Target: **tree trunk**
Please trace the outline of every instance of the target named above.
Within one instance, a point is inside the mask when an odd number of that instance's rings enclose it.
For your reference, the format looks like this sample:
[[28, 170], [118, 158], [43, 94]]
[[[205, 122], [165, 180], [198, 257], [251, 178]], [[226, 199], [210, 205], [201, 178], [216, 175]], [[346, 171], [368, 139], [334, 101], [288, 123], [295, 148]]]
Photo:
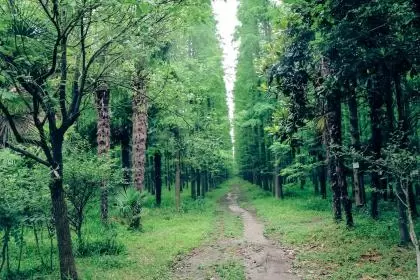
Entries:
[[176, 208], [178, 212], [180, 209], [180, 202], [181, 200], [180, 195], [181, 181], [180, 158], [180, 152], [178, 149], [176, 157], [176, 167], [175, 186], [175, 196]]
[[156, 203], [159, 207], [161, 204], [162, 182], [161, 173], [161, 155], [159, 151], [156, 151], [154, 155], [154, 171], [155, 169], [154, 175], [155, 187]]
[[201, 177], [200, 173], [201, 173], [199, 169], [197, 169], [195, 173], [196, 181], [196, 189], [197, 197], [200, 197], [201, 195]]
[[284, 199], [283, 188], [280, 175], [279, 176], [280, 171], [279, 164], [277, 161], [277, 156], [275, 162], [274, 179], [275, 197], [278, 199]]
[[322, 199], [326, 199], [327, 197], [327, 172], [325, 166], [325, 164], [322, 164], [322, 165], [318, 167], [318, 174], [320, 185], [320, 192]]
[[131, 175], [130, 168], [131, 170], [130, 153], [130, 136], [128, 130], [125, 130], [121, 132], [121, 137], [120, 141], [121, 147], [121, 162], [123, 170], [123, 174], [124, 184], [128, 186], [130, 184], [131, 180]]
[[65, 200], [65, 195], [63, 187], [63, 161], [62, 154], [63, 136], [53, 132], [51, 132], [51, 137], [53, 157], [54, 164], [52, 168], [50, 183], [50, 191], [52, 203], [52, 207], [56, 233], [59, 258], [60, 271], [61, 279], [64, 280], [70, 279], [74, 280], [78, 278], [72, 247], [72, 243], [68, 217], [67, 206]]
[[[414, 221], [415, 217], [413, 217], [411, 207], [409, 203], [407, 203], [408, 210], [407, 212], [408, 216], [409, 234], [412, 243], [415, 248], [416, 255], [417, 273], [418, 279], [420, 280], [420, 243], [417, 236]], [[400, 180], [400, 185], [405, 195], [405, 200], [408, 201], [409, 199], [408, 189], [404, 189], [404, 184], [402, 180]]]
[[318, 196], [320, 192], [319, 186], [318, 173], [316, 169], [315, 169], [311, 170], [311, 172], [312, 180], [314, 188], [314, 192], [315, 196]]
[[[389, 142], [394, 131], [395, 120], [393, 104], [392, 86], [390, 73], [386, 67], [382, 67], [384, 72], [380, 83], [382, 90], [382, 94], [384, 98], [384, 102], [386, 110], [385, 115], [385, 123], [386, 121], [385, 130], [385, 142]], [[388, 201], [388, 197], [392, 195], [392, 188], [388, 185], [391, 180], [389, 180], [388, 176], [383, 176], [381, 179], [381, 186], [382, 194], [384, 201]], [[391, 190], [391, 192], [388, 191]]]
[[337, 222], [342, 220], [342, 212], [341, 205], [340, 201], [341, 193], [338, 176], [336, 168], [336, 155], [334, 155], [334, 151], [332, 150], [332, 146], [337, 145], [338, 138], [340, 133], [341, 119], [339, 119], [339, 111], [336, 103], [340, 103], [335, 99], [335, 94], [333, 98], [331, 95], [327, 97], [327, 121], [328, 137], [329, 141], [327, 147], [329, 151], [328, 164], [329, 172], [331, 187], [333, 194], [333, 198], [332, 202], [334, 218]]
[[209, 171], [205, 170], [203, 175], [204, 185], [204, 193], [207, 193], [209, 190], [208, 173], [208, 172]]
[[[408, 148], [408, 142], [409, 124], [407, 118], [407, 109], [408, 105], [405, 97], [402, 91], [401, 86], [401, 77], [397, 73], [394, 77], [395, 92], [395, 96], [397, 107], [398, 118], [399, 128], [402, 133], [402, 138], [400, 142], [400, 148]], [[417, 209], [416, 201], [413, 189], [413, 185], [409, 183], [408, 188], [408, 192], [409, 198], [408, 203], [410, 204], [410, 208], [412, 212], [411, 214], [415, 217], [419, 216]]]
[[191, 182], [191, 198], [195, 200], [197, 197], [196, 185], [195, 170], [193, 169], [191, 169], [191, 177], [192, 175]]
[[[377, 91], [373, 84], [372, 80], [369, 80], [368, 85], [368, 99], [370, 110], [369, 114], [371, 123], [371, 147], [373, 155], [375, 160], [379, 159], [381, 155], [381, 146], [382, 142], [380, 117], [381, 113], [381, 107], [383, 103], [381, 95]], [[376, 171], [372, 171], [371, 176], [371, 185], [372, 189], [371, 202], [371, 215], [373, 219], [379, 219], [379, 213], [378, 209], [380, 189], [381, 189], [380, 174]]]
[[[97, 110], [97, 142], [98, 146], [97, 148], [98, 156], [105, 159], [109, 156], [110, 144], [110, 118], [109, 109], [110, 91], [106, 83], [102, 83], [97, 86], [95, 98]], [[107, 223], [108, 219], [108, 183], [106, 180], [102, 180], [101, 185], [101, 196], [100, 194], [101, 202], [101, 218], [102, 222]]]
[[202, 171], [200, 172], [201, 188], [201, 194], [204, 199], [206, 192], [205, 174], [204, 176], [205, 172], [206, 171]]
[[134, 185], [139, 191], [144, 191], [146, 149], [147, 133], [148, 124], [147, 107], [146, 84], [145, 78], [140, 76], [136, 76], [134, 80], [134, 92], [132, 105], [133, 109], [133, 115], [132, 119], [133, 123], [132, 143], [133, 149], [132, 154]]
[[[353, 147], [356, 151], [360, 152], [360, 132], [359, 127], [358, 108], [356, 94], [354, 89], [351, 89], [348, 99], [348, 105], [350, 121], [350, 128], [351, 142]], [[353, 163], [353, 178], [354, 190], [355, 204], [359, 207], [365, 205], [365, 192], [362, 172], [360, 170], [360, 164], [354, 160]]]
[[412, 182], [410, 182], [407, 187], [408, 189], [408, 193], [409, 197], [408, 202], [410, 205], [411, 213], [413, 217], [418, 217], [419, 215], [417, 209], [417, 204]]
[[405, 196], [400, 184], [397, 181], [397, 191], [398, 199], [397, 197], [398, 215], [399, 215], [398, 222], [400, 238], [400, 244], [402, 245], [406, 245], [409, 243], [410, 239], [408, 225], [407, 217], [406, 208], [405, 204], [408, 202], [400, 200], [404, 199], [405, 201]]
[[[322, 199], [326, 199], [327, 197], [327, 175], [326, 160], [326, 156], [325, 156], [323, 151], [318, 151], [317, 154], [317, 159], [321, 164], [317, 169], [318, 176], [320, 185], [320, 192]], [[326, 130], [322, 131], [322, 135], [318, 138], [321, 145], [324, 144], [327, 155], [327, 158], [329, 158], [329, 153], [327, 145], [328, 145], [328, 138]]]
[[340, 221], [342, 217], [340, 203], [343, 206], [346, 217], [346, 223], [349, 227], [353, 226], [352, 207], [351, 201], [348, 196], [347, 183], [344, 170], [343, 157], [338, 154], [341, 144], [342, 146], [341, 123], [341, 103], [339, 93], [334, 91], [327, 96], [327, 126], [329, 133], [330, 147], [329, 145], [330, 153], [330, 158], [329, 163], [331, 184], [333, 192], [333, 201], [334, 217], [336, 221]]

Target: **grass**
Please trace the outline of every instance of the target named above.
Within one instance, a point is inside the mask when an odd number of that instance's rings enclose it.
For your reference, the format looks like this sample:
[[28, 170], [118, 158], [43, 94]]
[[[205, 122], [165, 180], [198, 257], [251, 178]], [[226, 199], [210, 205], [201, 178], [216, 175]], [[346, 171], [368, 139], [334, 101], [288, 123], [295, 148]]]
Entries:
[[182, 195], [183, 203], [181, 213], [177, 213], [174, 208], [172, 193], [165, 191], [162, 198], [162, 207], [154, 208], [152, 202], [153, 198], [149, 197], [144, 210], [144, 215], [142, 220], [143, 228], [142, 232], [131, 232], [123, 228], [118, 230], [122, 233], [118, 236], [127, 249], [125, 254], [117, 256], [87, 258], [78, 260], [78, 266], [83, 279], [166, 279], [171, 279], [171, 266], [174, 261], [212, 237], [217, 216], [217, 201], [227, 192], [227, 184], [207, 194], [207, 197], [203, 200], [192, 201], [188, 196], [188, 189]]
[[[175, 211], [173, 192], [164, 191], [162, 195], [162, 204], [160, 208], [154, 207], [154, 198], [149, 195], [146, 199], [142, 220], [143, 227], [141, 232], [127, 230], [126, 226], [119, 223], [117, 218], [110, 218], [114, 221], [109, 229], [105, 229], [99, 222], [99, 206], [93, 205], [88, 213], [83, 232], [87, 244], [99, 244], [110, 235], [114, 235], [116, 246], [122, 252], [118, 254], [102, 255], [95, 254], [76, 258], [78, 270], [81, 279], [117, 279], [124, 280], [133, 279], [156, 280], [160, 279], [164, 280], [171, 279], [171, 268], [174, 262], [194, 248], [213, 238], [216, 222], [220, 218], [219, 207], [219, 201], [228, 190], [228, 184], [222, 184], [220, 187], [206, 194], [206, 198], [193, 201], [189, 196], [189, 190], [185, 190], [182, 194], [182, 206], [180, 212]], [[34, 242], [31, 233], [26, 233], [24, 251], [20, 274], [10, 275], [8, 279], [58, 279], [57, 253], [54, 249], [54, 267], [53, 271], [41, 266], [39, 258], [36, 254]], [[226, 235], [236, 235], [239, 231], [236, 217], [227, 217], [223, 219], [226, 230]], [[12, 270], [16, 268], [17, 248], [12, 244], [11, 251]], [[49, 261], [48, 254], [49, 250], [44, 236], [44, 244], [41, 249], [47, 264]], [[112, 208], [111, 213], [116, 212]], [[223, 211], [223, 217], [227, 215]]]
[[[215, 265], [215, 270], [220, 279], [233, 280], [245, 280], [244, 266], [243, 265], [240, 261], [236, 260], [231, 260]], [[215, 278], [210, 278], [213, 279]]]
[[373, 221], [363, 209], [355, 209], [355, 228], [350, 230], [345, 227], [344, 223], [339, 224], [333, 223], [330, 201], [314, 197], [310, 189], [301, 190], [297, 188], [287, 191], [285, 200], [277, 200], [268, 193], [249, 183], [236, 178], [233, 183], [241, 185], [244, 195], [242, 203], [245, 207], [252, 207], [265, 222], [267, 235], [283, 244], [296, 250], [297, 258], [295, 266], [305, 272], [306, 279], [327, 279], [342, 280], [361, 279], [365, 280], [378, 279], [408, 280], [417, 279], [416, 272], [415, 256], [413, 248], [403, 248], [398, 246], [399, 239], [396, 213], [391, 204], [383, 205], [380, 221]]

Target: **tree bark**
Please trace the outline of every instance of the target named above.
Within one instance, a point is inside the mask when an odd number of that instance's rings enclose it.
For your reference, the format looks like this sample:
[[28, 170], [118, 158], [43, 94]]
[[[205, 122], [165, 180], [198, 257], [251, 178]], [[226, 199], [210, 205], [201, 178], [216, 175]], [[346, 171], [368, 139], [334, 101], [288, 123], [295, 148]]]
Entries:
[[124, 183], [125, 185], [129, 185], [131, 181], [131, 173], [130, 168], [131, 170], [130, 153], [130, 136], [128, 130], [123, 130], [125, 131], [122, 131], [120, 136], [121, 136], [120, 142], [121, 146], [121, 162], [123, 170], [123, 175]]
[[66, 280], [70, 279], [74, 280], [78, 279], [75, 262], [72, 249], [72, 243], [68, 217], [67, 207], [65, 199], [63, 184], [63, 159], [62, 152], [63, 140], [63, 135], [62, 135], [56, 131], [51, 132], [52, 152], [54, 164], [52, 165], [50, 184], [50, 191], [52, 203], [52, 207], [58, 247], [61, 280]]
[[201, 175], [200, 175], [201, 173], [199, 169], [197, 169], [195, 173], [196, 181], [196, 191], [197, 197], [200, 197], [201, 195]]
[[[351, 91], [348, 97], [348, 105], [350, 121], [350, 128], [351, 142], [353, 147], [356, 151], [360, 152], [360, 146], [361, 148], [360, 139], [359, 121], [358, 114], [358, 108], [356, 94], [355, 90], [351, 88]], [[363, 174], [360, 170], [360, 167], [355, 166], [361, 164], [353, 160], [353, 178], [354, 190], [355, 204], [359, 207], [365, 205], [365, 192], [363, 178]]]
[[[402, 139], [400, 140], [400, 144], [401, 148], [407, 148], [409, 143], [408, 144], [409, 125], [407, 117], [407, 109], [408, 105], [405, 97], [401, 87], [401, 78], [397, 73], [394, 76], [395, 96], [397, 108], [399, 128], [402, 133]], [[419, 216], [417, 209], [416, 201], [413, 189], [413, 185], [409, 183], [408, 188], [408, 192], [409, 198], [408, 203], [410, 203], [410, 208], [412, 212], [411, 214], [415, 217]]]
[[[369, 114], [371, 123], [371, 149], [375, 160], [379, 159], [381, 155], [381, 146], [382, 142], [380, 117], [381, 113], [381, 108], [383, 101], [381, 96], [374, 85], [372, 80], [368, 80], [368, 99], [370, 110]], [[381, 188], [380, 175], [377, 171], [371, 171], [371, 185], [372, 189], [371, 202], [371, 215], [373, 219], [379, 219], [379, 212], [378, 208], [380, 191]]]
[[326, 159], [329, 159], [329, 153], [327, 145], [328, 145], [328, 140], [327, 132], [324, 130], [323, 134], [322, 132], [322, 137], [320, 136], [321, 141], [325, 147], [325, 148], [327, 155], [326, 157], [323, 152], [319, 151], [317, 154], [317, 158], [320, 163], [321, 161], [321, 165], [318, 168], [318, 176], [320, 184], [320, 192], [322, 199], [326, 199], [327, 197], [327, 176]]
[[311, 171], [312, 180], [314, 188], [314, 192], [315, 196], [318, 196], [320, 192], [319, 185], [318, 174], [317, 170], [314, 169], [312, 170]]
[[178, 149], [176, 157], [176, 167], [175, 186], [175, 196], [176, 208], [178, 212], [180, 209], [180, 201], [181, 201], [180, 197], [181, 179], [180, 160], [180, 153]]
[[277, 161], [277, 156], [275, 162], [274, 177], [274, 181], [275, 197], [278, 199], [284, 199], [283, 188], [280, 175], [279, 176], [280, 171], [279, 164]]
[[193, 169], [191, 169], [191, 198], [195, 200], [197, 197], [196, 181], [195, 174], [195, 170]]
[[206, 193], [206, 188], [205, 175], [205, 171], [201, 171], [200, 173], [201, 187], [201, 194], [202, 198], [204, 198]]
[[[409, 235], [412, 243], [415, 248], [416, 255], [417, 273], [418, 279], [420, 279], [420, 243], [417, 237], [414, 221], [415, 217], [413, 217], [411, 207], [409, 203], [407, 203], [408, 211], [407, 210], [408, 217]], [[405, 195], [405, 200], [408, 201], [409, 199], [408, 189], [404, 189], [404, 185], [403, 180], [400, 180], [400, 185]]]
[[203, 175], [204, 189], [204, 193], [207, 193], [209, 191], [209, 187], [208, 172], [209, 171], [205, 170]]
[[336, 157], [332, 149], [332, 146], [337, 145], [337, 141], [339, 136], [339, 129], [341, 121], [338, 117], [339, 112], [335, 103], [339, 102], [333, 97], [329, 96], [327, 99], [327, 121], [328, 137], [329, 141], [327, 147], [329, 152], [328, 163], [329, 172], [331, 187], [333, 195], [332, 202], [334, 218], [337, 222], [342, 220], [342, 212], [341, 205], [340, 201], [341, 193], [338, 176], [336, 168]]
[[327, 197], [327, 172], [325, 166], [325, 164], [322, 164], [322, 165], [318, 167], [318, 174], [320, 185], [320, 192], [322, 199], [326, 199]]
[[147, 107], [146, 84], [146, 78], [138, 74], [134, 79], [134, 92], [132, 105], [133, 109], [133, 115], [132, 119], [133, 123], [132, 144], [133, 148], [132, 154], [134, 185], [140, 192], [144, 190], [145, 171], [146, 157], [146, 148], [147, 134], [148, 122]]
[[154, 167], [155, 173], [154, 172], [155, 189], [156, 203], [159, 207], [161, 204], [162, 182], [161, 173], [161, 155], [159, 151], [156, 151], [154, 155]]
[[[108, 157], [110, 148], [110, 118], [109, 109], [110, 91], [106, 83], [100, 83], [96, 89], [96, 93], [95, 97], [97, 112], [97, 142], [98, 146], [97, 148], [98, 156], [106, 159]], [[101, 196], [100, 194], [101, 202], [100, 208], [101, 210], [101, 218], [102, 222], [107, 223], [108, 219], [108, 183], [106, 180], [102, 180], [101, 185]]]
[[[398, 217], [399, 215], [398, 221], [400, 240], [400, 244], [403, 245], [407, 245], [410, 241], [407, 216], [406, 209], [407, 209], [405, 205], [407, 203], [405, 200], [405, 196], [400, 184], [397, 181], [397, 192], [398, 196], [397, 200], [398, 212]], [[404, 201], [400, 200], [404, 199]]]
[[348, 196], [347, 183], [344, 170], [344, 165], [342, 156], [338, 154], [341, 144], [342, 146], [341, 123], [341, 103], [339, 93], [333, 90], [327, 97], [327, 126], [329, 133], [329, 140], [330, 158], [329, 162], [331, 186], [333, 191], [333, 201], [334, 217], [336, 221], [340, 221], [342, 217], [341, 208], [341, 203], [344, 209], [346, 217], [346, 223], [349, 227], [353, 226], [352, 207], [351, 201]]

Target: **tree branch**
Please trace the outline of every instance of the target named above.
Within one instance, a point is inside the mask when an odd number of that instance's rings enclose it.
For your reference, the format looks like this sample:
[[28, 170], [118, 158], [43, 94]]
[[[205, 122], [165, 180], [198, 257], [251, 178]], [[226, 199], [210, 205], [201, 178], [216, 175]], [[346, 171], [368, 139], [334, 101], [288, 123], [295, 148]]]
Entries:
[[7, 142], [5, 143], [5, 147], [6, 147], [24, 156], [34, 160], [48, 167], [52, 166], [50, 164], [50, 163], [29, 152], [25, 150], [15, 146]]

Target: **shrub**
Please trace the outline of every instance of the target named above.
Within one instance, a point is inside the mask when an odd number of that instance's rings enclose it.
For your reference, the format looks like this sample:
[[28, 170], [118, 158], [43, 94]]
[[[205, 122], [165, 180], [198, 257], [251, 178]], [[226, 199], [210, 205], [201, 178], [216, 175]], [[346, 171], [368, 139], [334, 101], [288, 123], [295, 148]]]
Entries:
[[141, 229], [141, 215], [143, 204], [143, 200], [145, 196], [133, 188], [130, 188], [125, 191], [120, 193], [117, 198], [117, 205], [119, 212], [125, 223], [129, 225], [129, 229]]

